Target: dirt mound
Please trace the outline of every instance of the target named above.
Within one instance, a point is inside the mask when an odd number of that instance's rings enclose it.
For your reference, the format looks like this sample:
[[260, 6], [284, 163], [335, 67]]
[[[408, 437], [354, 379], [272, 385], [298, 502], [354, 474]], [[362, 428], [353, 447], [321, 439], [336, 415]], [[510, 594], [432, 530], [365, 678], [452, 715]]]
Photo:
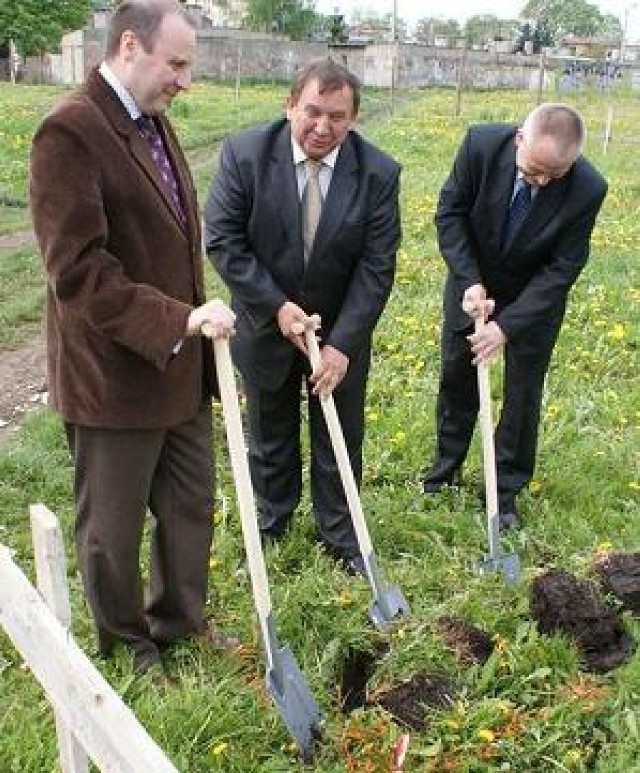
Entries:
[[418, 731], [424, 730], [427, 724], [429, 713], [433, 710], [439, 708], [449, 708], [453, 703], [457, 691], [454, 685], [446, 675], [439, 673], [418, 673], [408, 680], [383, 692], [379, 691], [370, 697], [369, 703], [379, 705], [389, 712], [397, 721], [411, 729]]
[[618, 666], [635, 651], [635, 642], [624, 629], [619, 614], [608, 607], [598, 587], [588, 580], [581, 580], [563, 570], [552, 570], [534, 579], [531, 589], [530, 598], [531, 616], [537, 621], [539, 630], [546, 634], [560, 632], [573, 639], [581, 651], [586, 668], [604, 673]]
[[491, 635], [459, 618], [451, 616], [444, 616], [436, 619], [436, 627], [446, 647], [452, 651], [460, 662], [468, 664], [477, 663], [483, 663], [487, 661], [494, 649], [494, 645]]
[[613, 553], [609, 554], [595, 565], [596, 570], [601, 578], [605, 591], [612, 594], [618, 598], [628, 610], [632, 611], [636, 616], [640, 616], [640, 552], [634, 553]]

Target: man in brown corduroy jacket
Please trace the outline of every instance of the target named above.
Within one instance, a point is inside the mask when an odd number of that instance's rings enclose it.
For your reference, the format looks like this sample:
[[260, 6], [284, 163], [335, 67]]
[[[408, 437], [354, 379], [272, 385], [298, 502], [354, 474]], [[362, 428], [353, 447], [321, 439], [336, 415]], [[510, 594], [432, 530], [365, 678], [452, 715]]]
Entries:
[[[216, 382], [210, 348], [199, 332], [207, 322], [218, 336], [233, 333], [234, 315], [220, 300], [205, 302], [200, 230], [195, 190], [186, 162], [164, 111], [178, 92], [189, 87], [196, 40], [193, 23], [175, 0], [124, 0], [114, 10], [108, 35], [106, 61], [91, 73], [85, 86], [68, 98], [45, 119], [34, 139], [31, 162], [31, 202], [34, 224], [47, 275], [47, 323], [48, 377], [52, 403], [62, 418], [75, 464], [76, 544], [85, 590], [96, 623], [100, 651], [107, 656], [119, 640], [133, 648], [135, 668], [141, 672], [160, 662], [160, 648], [178, 639], [203, 633], [209, 551], [212, 537], [212, 499], [211, 396]], [[152, 516], [149, 592], [143, 596], [139, 556], [147, 506]]]

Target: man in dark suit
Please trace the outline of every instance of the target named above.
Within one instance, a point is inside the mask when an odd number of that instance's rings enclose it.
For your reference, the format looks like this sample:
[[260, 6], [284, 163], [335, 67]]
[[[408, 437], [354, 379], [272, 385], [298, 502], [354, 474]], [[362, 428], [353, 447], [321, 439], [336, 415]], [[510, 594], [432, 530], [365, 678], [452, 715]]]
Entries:
[[[85, 590], [96, 624], [101, 654], [108, 655], [119, 640], [133, 648], [135, 668], [141, 672], [160, 663], [160, 648], [180, 638], [203, 633], [212, 525], [211, 395], [215, 379], [210, 348], [198, 334], [205, 321], [221, 336], [232, 333], [234, 315], [219, 299], [205, 303], [199, 221], [194, 185], [176, 138], [163, 113], [175, 95], [189, 86], [195, 47], [195, 29], [179, 3], [172, 0], [124, 0], [114, 11], [108, 35], [106, 61], [89, 75], [87, 84], [48, 115], [34, 138], [31, 162], [31, 204], [34, 224], [47, 275], [47, 323], [48, 379], [52, 403], [63, 419], [75, 465], [76, 543]], [[144, 601], [139, 559], [146, 507], [152, 512], [150, 585]]]
[[[478, 411], [478, 391], [474, 365], [491, 360], [504, 348], [505, 366], [503, 407], [495, 435], [500, 521], [503, 529], [521, 524], [515, 496], [531, 479], [534, 468], [542, 393], [548, 365], [563, 319], [568, 293], [588, 259], [591, 232], [608, 187], [598, 172], [580, 155], [585, 129], [577, 111], [561, 104], [542, 104], [530, 113], [521, 128], [505, 125], [474, 126], [467, 132], [450, 175], [441, 191], [436, 216], [439, 246], [449, 270], [444, 293], [444, 321], [442, 335], [442, 368], [437, 406], [437, 447], [434, 463], [424, 479], [424, 492], [430, 494], [456, 482], [469, 447]], [[480, 334], [472, 333], [472, 324], [463, 307], [473, 315], [482, 315], [488, 322]]]
[[[213, 182], [206, 210], [206, 244], [208, 254], [231, 291], [233, 308], [237, 315], [237, 333], [231, 349], [244, 381], [248, 404], [249, 458], [263, 535], [278, 539], [283, 535], [301, 496], [300, 391], [303, 377], [307, 383], [311, 454], [310, 473], [312, 501], [321, 539], [335, 558], [345, 562], [349, 570], [361, 573], [363, 565], [317, 394], [333, 392], [356, 480], [361, 482], [365, 392], [370, 361], [372, 333], [391, 290], [400, 235], [398, 196], [400, 167], [352, 129], [359, 107], [359, 85], [352, 73], [329, 59], [311, 63], [297, 76], [287, 102], [286, 117], [227, 140], [222, 148], [219, 173]], [[321, 366], [310, 374], [303, 336], [294, 334], [295, 324], [314, 312], [322, 316]]]

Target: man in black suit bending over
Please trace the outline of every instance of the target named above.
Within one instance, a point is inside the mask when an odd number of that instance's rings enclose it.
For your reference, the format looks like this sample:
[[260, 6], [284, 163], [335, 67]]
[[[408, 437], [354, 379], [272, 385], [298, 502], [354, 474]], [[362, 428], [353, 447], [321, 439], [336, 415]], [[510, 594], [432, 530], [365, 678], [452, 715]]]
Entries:
[[[441, 191], [436, 216], [439, 247], [449, 269], [444, 292], [444, 318], [441, 347], [442, 366], [437, 407], [437, 446], [434, 462], [424, 479], [424, 493], [431, 494], [457, 481], [470, 444], [478, 410], [478, 395], [475, 365], [489, 361], [504, 349], [505, 367], [503, 406], [495, 434], [500, 520], [502, 529], [521, 525], [515, 496], [531, 479], [534, 468], [542, 394], [547, 368], [563, 319], [568, 293], [587, 261], [592, 229], [607, 190], [606, 181], [580, 153], [585, 131], [580, 115], [568, 105], [547, 103], [534, 108], [520, 128], [503, 124], [471, 126], [460, 148], [452, 170]], [[476, 335], [462, 305], [487, 319], [483, 332]]]
[[[372, 333], [391, 290], [400, 235], [398, 196], [400, 169], [397, 163], [352, 130], [359, 109], [359, 81], [347, 70], [330, 59], [313, 62], [297, 75], [287, 102], [286, 116], [268, 125], [249, 130], [227, 140], [222, 147], [219, 172], [212, 185], [206, 210], [206, 241], [208, 254], [232, 293], [232, 305], [238, 317], [231, 351], [245, 383], [249, 432], [249, 460], [263, 535], [281, 538], [300, 499], [302, 472], [300, 433], [300, 395], [302, 378], [307, 381], [311, 457], [310, 473], [313, 508], [322, 541], [334, 557], [344, 562], [350, 571], [362, 573], [363, 565], [317, 394], [333, 393], [356, 481], [361, 481], [365, 391], [370, 360]], [[298, 322], [314, 312], [322, 316], [321, 366], [310, 375], [304, 337], [293, 332]]]

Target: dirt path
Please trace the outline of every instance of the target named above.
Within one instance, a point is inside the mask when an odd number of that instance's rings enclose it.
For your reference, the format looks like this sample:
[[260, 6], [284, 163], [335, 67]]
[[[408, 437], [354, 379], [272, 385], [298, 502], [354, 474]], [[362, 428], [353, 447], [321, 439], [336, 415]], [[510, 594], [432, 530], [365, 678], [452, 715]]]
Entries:
[[32, 230], [24, 231], [0, 235], [0, 253], [5, 252], [9, 252], [17, 250], [25, 246], [35, 244], [35, 236]]
[[39, 336], [16, 349], [0, 352], [0, 447], [4, 444], [18, 428], [25, 415], [30, 410], [46, 403], [45, 378], [45, 348], [42, 336]]

